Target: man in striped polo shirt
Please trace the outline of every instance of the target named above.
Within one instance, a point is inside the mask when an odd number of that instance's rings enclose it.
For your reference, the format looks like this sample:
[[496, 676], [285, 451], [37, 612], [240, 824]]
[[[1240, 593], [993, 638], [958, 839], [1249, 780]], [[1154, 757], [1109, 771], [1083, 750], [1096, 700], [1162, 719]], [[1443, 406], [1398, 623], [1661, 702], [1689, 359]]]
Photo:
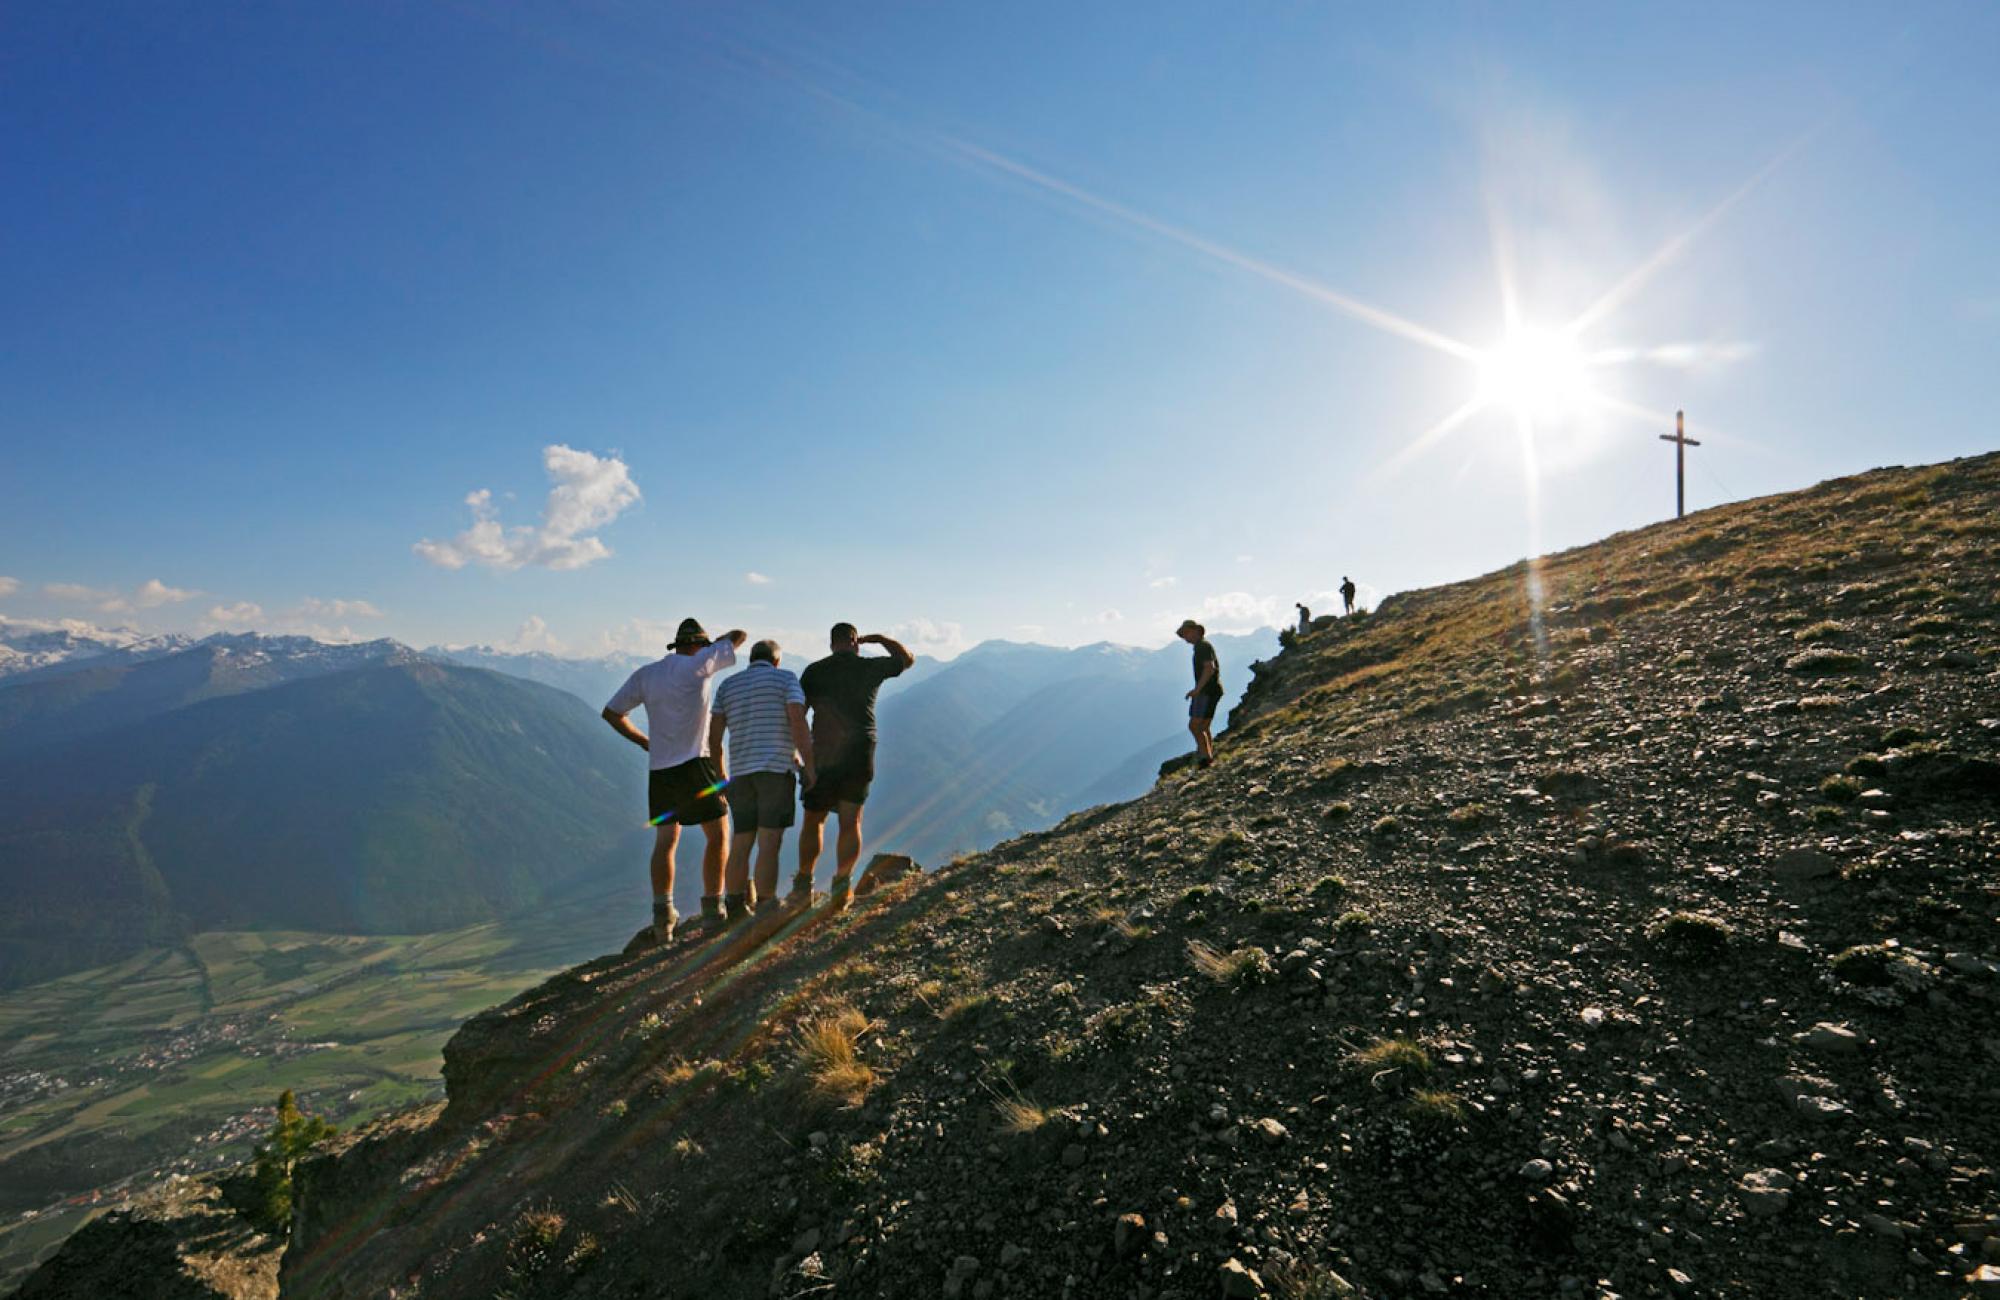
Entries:
[[796, 675], [779, 667], [779, 645], [764, 639], [751, 647], [749, 668], [718, 685], [710, 718], [710, 751], [720, 756], [725, 732], [728, 738], [729, 787], [726, 794], [734, 826], [725, 879], [728, 919], [741, 919], [751, 907], [750, 859], [753, 841], [756, 849], [755, 902], [760, 913], [776, 908], [779, 855], [784, 832], [795, 820], [795, 771], [802, 771], [808, 788], [815, 779], [812, 739], [807, 725], [804, 693]]

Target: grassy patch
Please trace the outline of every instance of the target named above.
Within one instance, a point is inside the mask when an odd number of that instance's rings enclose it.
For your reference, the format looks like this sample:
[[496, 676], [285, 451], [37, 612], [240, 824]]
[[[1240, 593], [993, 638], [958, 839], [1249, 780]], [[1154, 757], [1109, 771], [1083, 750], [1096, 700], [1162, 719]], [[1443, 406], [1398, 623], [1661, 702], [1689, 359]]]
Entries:
[[1402, 831], [1402, 821], [1396, 816], [1392, 814], [1382, 816], [1371, 826], [1370, 831], [1374, 836], [1386, 838], [1393, 836]]
[[1017, 1135], [1034, 1132], [1047, 1123], [1054, 1113], [1048, 1108], [1039, 1106], [1025, 1096], [1004, 1097], [996, 1102], [995, 1107], [1000, 1119], [1002, 1131]]
[[1364, 910], [1354, 909], [1344, 912], [1336, 921], [1334, 927], [1337, 934], [1350, 935], [1367, 929], [1372, 923], [1372, 917]]
[[565, 1216], [551, 1206], [525, 1211], [516, 1222], [507, 1244], [506, 1259], [509, 1275], [518, 1278], [530, 1277], [546, 1271], [558, 1262], [557, 1250], [567, 1223]]
[[1793, 636], [1796, 641], [1808, 643], [1818, 643], [1837, 642], [1846, 639], [1848, 631], [1845, 625], [1833, 620], [1822, 620], [1801, 628], [1794, 632]]
[[1888, 983], [1890, 965], [1895, 951], [1887, 945], [1879, 943], [1849, 947], [1829, 959], [1829, 965], [1836, 976], [1845, 982], [1865, 985], [1878, 986]]
[[1275, 977], [1275, 967], [1268, 953], [1260, 947], [1249, 945], [1224, 953], [1196, 939], [1187, 943], [1188, 956], [1198, 972], [1219, 984], [1240, 986], [1261, 983]]
[[1454, 832], [1473, 832], [1495, 820], [1493, 810], [1485, 804], [1471, 803], [1453, 809], [1447, 816], [1447, 823]]
[[858, 1058], [857, 1039], [870, 1027], [867, 1018], [852, 1007], [842, 1007], [806, 1022], [800, 1029], [798, 1055], [812, 1093], [823, 1100], [850, 1106], [858, 1105], [876, 1081], [876, 1072]]
[[1827, 776], [1819, 785], [1818, 790], [1822, 797], [1834, 803], [1848, 803], [1858, 799], [1864, 788], [1862, 781], [1856, 776], [1840, 774]]
[[1419, 1041], [1403, 1034], [1391, 1037], [1378, 1037], [1365, 1047], [1356, 1050], [1347, 1057], [1350, 1068], [1378, 1082], [1386, 1078], [1393, 1078], [1407, 1087], [1415, 1080], [1429, 1075], [1435, 1067], [1428, 1052]]
[[1806, 675], [1827, 675], [1851, 672], [1868, 667], [1868, 661], [1860, 655], [1827, 647], [1817, 647], [1793, 656], [1785, 661], [1784, 667], [1789, 671]]
[[1460, 1098], [1449, 1089], [1415, 1089], [1403, 1105], [1403, 1116], [1415, 1127], [1432, 1131], [1463, 1127], [1467, 1118], [1467, 1110]]
[[1314, 896], [1335, 897], [1346, 894], [1350, 887], [1346, 879], [1338, 874], [1329, 874], [1321, 877], [1315, 882], [1310, 891]]
[[1343, 820], [1351, 816], [1354, 810], [1352, 803], [1345, 801], [1336, 801], [1326, 806], [1322, 811], [1322, 816], [1325, 820], [1334, 821]]
[[1649, 937], [1664, 948], [1681, 955], [1713, 957], [1724, 951], [1733, 932], [1726, 923], [1714, 917], [1692, 911], [1676, 911], [1660, 920], [1649, 929]]

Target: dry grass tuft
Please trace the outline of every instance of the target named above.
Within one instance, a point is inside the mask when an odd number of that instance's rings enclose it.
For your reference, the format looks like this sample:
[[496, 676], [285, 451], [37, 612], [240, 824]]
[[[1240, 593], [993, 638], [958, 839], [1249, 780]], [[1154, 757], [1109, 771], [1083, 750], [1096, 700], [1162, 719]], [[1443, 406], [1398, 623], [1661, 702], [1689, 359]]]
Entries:
[[1220, 984], [1231, 985], [1262, 982], [1274, 975], [1274, 967], [1269, 955], [1260, 947], [1248, 945], [1226, 953], [1198, 940], [1191, 940], [1186, 944], [1190, 959], [1198, 972]]
[[871, 1026], [866, 1017], [852, 1007], [842, 1007], [806, 1022], [800, 1029], [798, 1054], [813, 1094], [824, 1100], [849, 1106], [858, 1105], [877, 1080], [876, 1072], [858, 1058], [857, 1040]]
[[995, 1108], [1000, 1117], [1002, 1131], [1018, 1135], [1036, 1131], [1049, 1121], [1053, 1114], [1051, 1110], [1036, 1104], [1024, 1096], [1000, 1098], [995, 1104]]
[[1400, 1035], [1393, 1037], [1378, 1037], [1367, 1046], [1354, 1051], [1348, 1058], [1349, 1065], [1357, 1071], [1369, 1074], [1376, 1081], [1392, 1076], [1400, 1076], [1404, 1082], [1430, 1074], [1435, 1066], [1428, 1052], [1415, 1038]]

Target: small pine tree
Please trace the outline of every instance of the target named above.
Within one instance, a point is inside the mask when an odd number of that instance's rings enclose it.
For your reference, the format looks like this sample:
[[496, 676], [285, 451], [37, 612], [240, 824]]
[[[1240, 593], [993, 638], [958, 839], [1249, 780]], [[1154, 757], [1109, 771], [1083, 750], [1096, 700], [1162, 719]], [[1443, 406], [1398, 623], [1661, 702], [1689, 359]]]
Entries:
[[338, 1131], [335, 1126], [320, 1118], [301, 1113], [292, 1090], [286, 1089], [278, 1099], [276, 1119], [267, 1142], [257, 1147], [253, 1169], [253, 1210], [250, 1216], [259, 1228], [272, 1234], [283, 1235], [289, 1233], [293, 1204], [292, 1174], [297, 1161]]

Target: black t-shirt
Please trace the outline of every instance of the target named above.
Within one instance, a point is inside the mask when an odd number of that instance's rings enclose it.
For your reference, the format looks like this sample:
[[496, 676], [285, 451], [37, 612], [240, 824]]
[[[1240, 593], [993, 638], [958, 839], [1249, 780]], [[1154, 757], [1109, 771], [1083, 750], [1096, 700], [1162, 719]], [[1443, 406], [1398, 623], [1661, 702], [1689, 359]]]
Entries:
[[1210, 643], [1204, 637], [1195, 644], [1193, 654], [1193, 670], [1196, 683], [1200, 683], [1205, 668], [1214, 667], [1215, 673], [1201, 690], [1201, 695], [1219, 698], [1224, 695], [1224, 689], [1220, 682], [1219, 665], [1216, 652]]
[[850, 757], [872, 753], [876, 738], [875, 701], [881, 683], [904, 672], [904, 665], [895, 657], [864, 657], [857, 653], [837, 652], [806, 667], [800, 680], [811, 714], [815, 762], [823, 769], [839, 766]]

